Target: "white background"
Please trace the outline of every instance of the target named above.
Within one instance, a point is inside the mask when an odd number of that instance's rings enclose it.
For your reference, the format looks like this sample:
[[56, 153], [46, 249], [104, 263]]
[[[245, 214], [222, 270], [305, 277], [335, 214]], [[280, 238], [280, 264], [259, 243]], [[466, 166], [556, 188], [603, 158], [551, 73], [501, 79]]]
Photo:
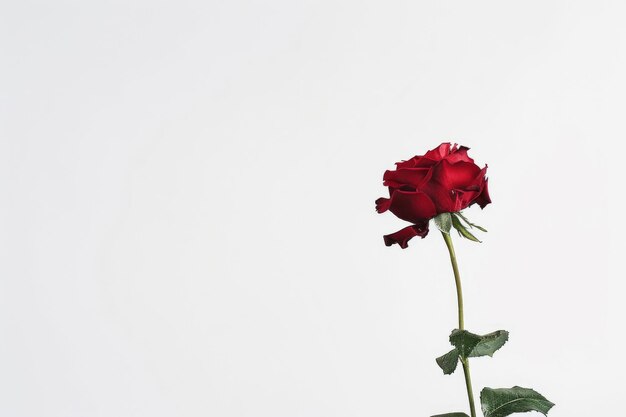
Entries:
[[467, 327], [475, 332], [509, 329], [511, 341], [492, 358], [475, 359], [472, 364], [475, 388], [532, 386], [557, 404], [551, 417], [616, 415], [623, 411], [625, 286], [623, 270], [626, 35], [624, 2], [529, 1], [271, 1], [74, 1], [38, 2], [2, 0], [0, 11], [0, 411], [1, 417], [94, 416], [336, 417], [423, 416], [467, 409], [461, 372], [444, 377], [433, 359], [449, 349], [447, 337], [456, 320], [454, 285], [443, 240], [436, 232], [404, 249], [383, 246], [382, 236], [406, 225], [391, 215], [374, 213], [374, 199], [385, 194], [381, 174], [395, 163], [450, 140], [466, 144], [479, 164], [488, 163], [493, 205], [466, 212], [489, 231], [482, 244], [455, 240], [466, 293]]

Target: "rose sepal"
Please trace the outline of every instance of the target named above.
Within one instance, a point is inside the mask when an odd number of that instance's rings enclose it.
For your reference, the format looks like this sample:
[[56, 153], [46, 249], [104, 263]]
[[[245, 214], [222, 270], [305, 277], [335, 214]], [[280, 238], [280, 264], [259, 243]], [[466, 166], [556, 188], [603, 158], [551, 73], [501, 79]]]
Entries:
[[459, 212], [453, 213], [456, 215], [461, 219], [471, 228], [475, 228], [483, 232], [488, 232], [486, 229], [480, 226], [470, 222], [460, 210]]
[[453, 217], [451, 213], [446, 212], [438, 215], [433, 218], [434, 223], [439, 230], [444, 233], [449, 234], [453, 223]]
[[475, 228], [482, 231], [487, 232], [487, 230], [483, 228], [468, 221], [466, 217], [460, 212], [451, 213], [452, 226], [456, 229], [460, 236], [475, 242], [482, 243], [482, 241], [477, 238], [471, 233], [463, 223], [464, 222], [471, 228]]

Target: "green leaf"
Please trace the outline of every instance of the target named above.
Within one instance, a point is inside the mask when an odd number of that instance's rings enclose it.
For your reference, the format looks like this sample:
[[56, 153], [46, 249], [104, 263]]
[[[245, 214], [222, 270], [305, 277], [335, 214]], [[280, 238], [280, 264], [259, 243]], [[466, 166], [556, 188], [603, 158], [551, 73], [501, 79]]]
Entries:
[[432, 416], [430, 417], [470, 417], [465, 413], [459, 412], [455, 412], [453, 413], [449, 413]]
[[509, 335], [508, 331], [503, 330], [499, 330], [494, 332], [481, 336], [481, 340], [474, 348], [470, 354], [470, 357], [475, 357], [488, 356], [492, 357], [494, 353], [504, 345], [508, 341]]
[[457, 216], [453, 214], [452, 217], [452, 224], [454, 228], [458, 231], [459, 235], [464, 237], [470, 240], [481, 243], [481, 241], [475, 237], [472, 233], [469, 232], [461, 222]]
[[449, 234], [452, 224], [452, 217], [450, 213], [442, 213], [435, 217], [434, 216], [434, 220], [435, 224], [440, 231]]
[[465, 330], [454, 329], [452, 332], [449, 339], [451, 344], [456, 348], [458, 352], [460, 357], [464, 359], [470, 356], [471, 353], [481, 340], [481, 336], [472, 333]]
[[443, 371], [445, 375], [452, 374], [456, 369], [458, 364], [459, 356], [458, 350], [455, 347], [454, 349], [440, 357], [436, 358], [436, 361], [438, 365]]
[[455, 347], [459, 355], [463, 360], [469, 357], [494, 356], [492, 355], [505, 344], [508, 339], [509, 333], [504, 330], [500, 330], [484, 335], [479, 335], [463, 330], [454, 329], [450, 336], [450, 342]]
[[506, 388], [494, 389], [486, 387], [481, 392], [480, 396], [483, 413], [485, 417], [504, 417], [514, 413], [520, 413], [532, 411], [537, 411], [545, 415], [555, 405], [540, 394], [531, 389], [515, 386], [512, 388]]

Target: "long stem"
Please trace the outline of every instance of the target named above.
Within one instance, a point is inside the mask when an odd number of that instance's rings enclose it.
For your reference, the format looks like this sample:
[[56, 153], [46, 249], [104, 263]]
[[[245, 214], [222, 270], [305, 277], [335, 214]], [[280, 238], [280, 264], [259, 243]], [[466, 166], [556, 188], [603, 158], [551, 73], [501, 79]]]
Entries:
[[[455, 252], [450, 234], [442, 232], [443, 237], [449, 252], [451, 262], [454, 274], [457, 293], [458, 316], [459, 328], [460, 330], [464, 330], [464, 314], [462, 289], [459, 271]], [[472, 387], [469, 363], [469, 359], [461, 360], [464, 373], [467, 392], [471, 415], [471, 417], [476, 417], [476, 414]]]

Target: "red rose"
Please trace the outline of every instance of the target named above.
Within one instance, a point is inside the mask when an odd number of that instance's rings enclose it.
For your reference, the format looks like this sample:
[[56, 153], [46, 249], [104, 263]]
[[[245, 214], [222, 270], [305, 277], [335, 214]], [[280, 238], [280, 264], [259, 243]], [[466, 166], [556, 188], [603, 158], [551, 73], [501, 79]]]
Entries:
[[413, 224], [393, 234], [383, 236], [387, 246], [397, 243], [403, 248], [408, 247], [408, 241], [415, 236], [425, 237], [428, 233], [429, 220], [442, 213], [455, 213], [476, 203], [482, 208], [491, 202], [488, 191], [486, 174], [487, 166], [481, 169], [467, 154], [469, 148], [448, 143], [443, 144], [421, 156], [416, 156], [406, 161], [396, 163], [396, 170], [386, 171], [383, 177], [383, 184], [389, 188], [390, 198], [379, 198], [376, 202], [376, 209], [380, 214], [388, 210], [401, 219]]

